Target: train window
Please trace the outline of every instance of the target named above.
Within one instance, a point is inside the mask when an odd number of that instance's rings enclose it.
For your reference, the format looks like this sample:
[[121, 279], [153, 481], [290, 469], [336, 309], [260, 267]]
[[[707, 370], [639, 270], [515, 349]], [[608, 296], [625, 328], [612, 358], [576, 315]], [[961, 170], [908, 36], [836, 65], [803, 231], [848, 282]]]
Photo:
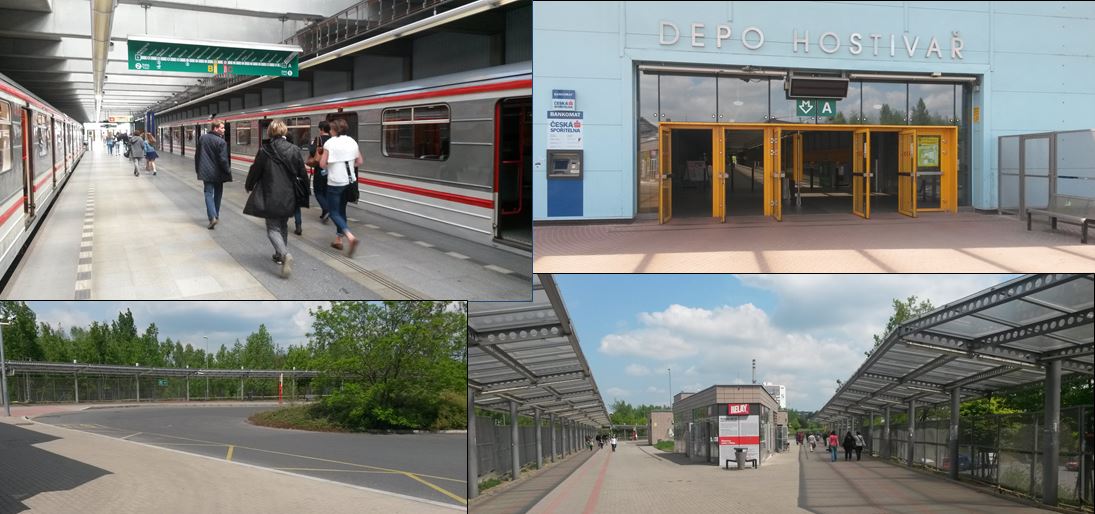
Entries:
[[310, 141], [311, 125], [311, 119], [308, 117], [298, 117], [296, 118], [287, 118], [285, 121], [288, 131], [287, 140], [299, 147], [307, 147]]
[[249, 122], [245, 125], [236, 125], [236, 145], [251, 145], [251, 132], [252, 128]]
[[12, 169], [12, 150], [11, 123], [10, 104], [0, 100], [0, 173], [6, 172]]
[[35, 145], [37, 152], [37, 156], [42, 157], [49, 155], [49, 148], [51, 141], [49, 127], [45, 115], [41, 113], [37, 113], [35, 117], [35, 125], [34, 129], [35, 137]]
[[449, 154], [450, 132], [449, 106], [445, 105], [429, 105], [385, 110], [382, 116], [384, 156], [424, 160], [445, 160]]
[[194, 129], [190, 128], [186, 130], [186, 137], [187, 141], [193, 141], [194, 137]]

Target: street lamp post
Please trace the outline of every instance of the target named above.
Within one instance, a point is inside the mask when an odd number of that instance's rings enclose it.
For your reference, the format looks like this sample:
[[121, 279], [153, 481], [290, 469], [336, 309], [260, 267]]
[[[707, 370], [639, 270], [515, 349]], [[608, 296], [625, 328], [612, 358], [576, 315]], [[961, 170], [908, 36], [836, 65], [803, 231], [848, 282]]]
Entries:
[[5, 410], [5, 414], [8, 418], [11, 416], [10, 409], [10, 404], [6, 376], [6, 369], [4, 353], [4, 348], [2, 330], [2, 325], [8, 325], [11, 323], [4, 322], [0, 322], [0, 395], [2, 395]]
[[671, 410], [672, 408], [672, 404], [673, 396], [672, 389], [671, 368], [667, 368], [667, 370], [669, 378], [669, 388], [670, 400], [669, 404]]
[[[208, 339], [207, 335], [202, 337], [205, 341], [205, 364], [204, 366], [207, 370], [209, 367], [209, 360]], [[210, 401], [210, 396], [209, 377], [206, 373], [207, 380], [206, 395], [206, 401]]]

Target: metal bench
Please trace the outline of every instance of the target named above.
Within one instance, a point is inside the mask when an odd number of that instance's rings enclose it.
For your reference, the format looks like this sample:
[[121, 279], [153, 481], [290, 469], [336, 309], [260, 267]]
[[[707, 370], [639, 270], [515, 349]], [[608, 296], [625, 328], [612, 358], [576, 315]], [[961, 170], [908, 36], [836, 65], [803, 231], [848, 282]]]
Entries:
[[[748, 463], [752, 463], [752, 466], [755, 470], [757, 467], [757, 459], [745, 459], [744, 462]], [[731, 468], [729, 466], [731, 462], [737, 462], [737, 459], [726, 459], [724, 464], [726, 470]]]
[[1055, 197], [1048, 208], [1040, 209], [1027, 208], [1027, 231], [1032, 230], [1032, 218], [1035, 214], [1049, 217], [1052, 229], [1056, 231], [1058, 221], [1081, 226], [1081, 244], [1087, 244], [1089, 227], [1095, 225], [1095, 215], [1093, 215], [1095, 200], [1066, 197]]

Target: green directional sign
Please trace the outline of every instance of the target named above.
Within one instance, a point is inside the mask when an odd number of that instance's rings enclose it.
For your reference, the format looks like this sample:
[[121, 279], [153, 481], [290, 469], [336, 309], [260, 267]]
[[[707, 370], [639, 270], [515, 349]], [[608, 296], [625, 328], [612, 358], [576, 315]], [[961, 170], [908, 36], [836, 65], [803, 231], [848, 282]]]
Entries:
[[188, 40], [142, 36], [129, 36], [128, 41], [128, 69], [138, 70], [264, 76], [299, 77], [298, 61], [301, 50], [300, 46], [265, 44], [242, 42]]
[[798, 99], [796, 102], [796, 114], [799, 116], [809, 116], [832, 117], [836, 114], [836, 99]]
[[158, 385], [161, 386], [167, 386], [168, 384], [168, 380], [164, 379], [159, 379], [158, 381]]

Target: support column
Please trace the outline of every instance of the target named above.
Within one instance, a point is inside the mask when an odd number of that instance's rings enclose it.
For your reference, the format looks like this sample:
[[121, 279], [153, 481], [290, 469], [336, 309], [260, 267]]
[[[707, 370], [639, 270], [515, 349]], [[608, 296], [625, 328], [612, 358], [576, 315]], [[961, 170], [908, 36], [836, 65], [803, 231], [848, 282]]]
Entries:
[[186, 401], [189, 402], [190, 400], [189, 379], [189, 375], [187, 375], [186, 378]]
[[948, 437], [948, 450], [950, 462], [950, 468], [947, 475], [952, 479], [957, 480], [959, 469], [959, 437], [960, 388], [956, 387], [951, 392], [951, 398], [950, 427]]
[[867, 447], [868, 455], [874, 456], [876, 454], [874, 452], [873, 441], [875, 437], [874, 416], [874, 412], [870, 411], [869, 438], [867, 442], [868, 446]]
[[562, 418], [560, 421], [560, 436], [561, 440], [560, 457], [565, 458], [569, 453], [568, 449], [567, 436], [567, 430], [566, 419]]
[[885, 406], [882, 433], [882, 449], [881, 454], [884, 459], [890, 459], [891, 457], [890, 431], [891, 417], [891, 406]]
[[74, 375], [74, 395], [75, 403], [78, 404], [79, 402], [78, 378], [78, 376], [75, 372]]
[[475, 391], [469, 387], [467, 388], [468, 424], [467, 461], [469, 494], [468, 499], [472, 499], [478, 496], [478, 458], [475, 409]]
[[908, 406], [908, 431], [907, 438], [908, 442], [907, 453], [907, 465], [912, 467], [914, 460], [915, 436], [915, 413], [916, 411], [915, 400], [910, 400]]
[[1043, 454], [1042, 459], [1043, 467], [1043, 504], [1054, 506], [1058, 503], [1059, 453], [1060, 441], [1059, 437], [1061, 373], [1061, 360], [1052, 360], [1046, 366], [1045, 395], [1045, 419], [1043, 433]]
[[136, 398], [138, 403], [140, 402], [140, 398], [139, 379], [139, 374], [136, 378], [135, 376], [136, 384]]
[[520, 471], [519, 448], [519, 434], [517, 414], [517, 403], [510, 399], [511, 429], [511, 461], [512, 479], [515, 480], [518, 478]]
[[555, 463], [557, 452], [556, 440], [557, 432], [556, 421], [556, 417], [555, 413], [550, 414], [551, 450], [551, 462]]
[[536, 430], [535, 434], [536, 448], [536, 457], [537, 469], [542, 469], [543, 465], [542, 446], [542, 422], [540, 410], [539, 408], [534, 408], [534, 423]]

